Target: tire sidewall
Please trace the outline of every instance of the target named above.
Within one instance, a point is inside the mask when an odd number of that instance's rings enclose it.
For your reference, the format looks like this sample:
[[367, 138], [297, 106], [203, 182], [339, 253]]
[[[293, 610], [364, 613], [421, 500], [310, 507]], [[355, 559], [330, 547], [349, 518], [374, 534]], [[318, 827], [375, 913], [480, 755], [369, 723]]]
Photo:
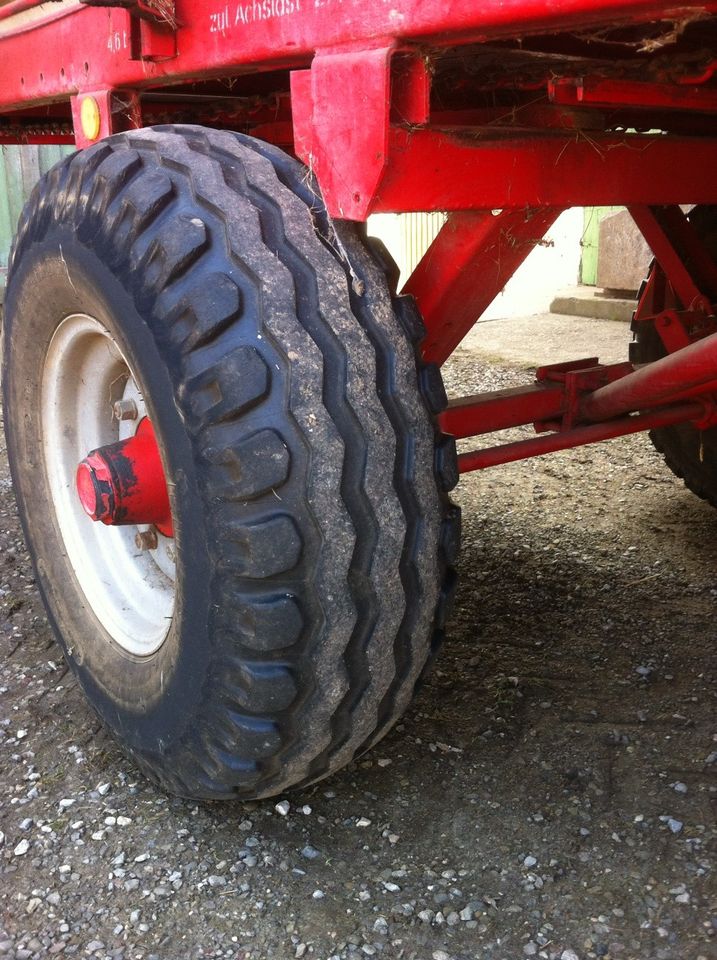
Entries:
[[[8, 280], [4, 337], [3, 387], [9, 457], [25, 535], [52, 626], [68, 660], [96, 711], [133, 751], [165, 750], [191, 721], [202, 698], [203, 680], [210, 666], [209, 593], [211, 570], [202, 502], [197, 484], [194, 451], [174, 399], [171, 350], [138, 279], [125, 270], [121, 281], [105, 264], [112, 259], [98, 236], [91, 249], [79, 242], [71, 225], [54, 224], [42, 240], [28, 247]], [[104, 325], [116, 341], [144, 392], [148, 412], [155, 430], [170, 489], [176, 545], [175, 614], [163, 645], [149, 657], [137, 658], [116, 645], [91, 610], [65, 552], [42, 456], [41, 385], [44, 360], [51, 340], [62, 319], [74, 313], [87, 313]], [[72, 648], [64, 640], [72, 637]]]

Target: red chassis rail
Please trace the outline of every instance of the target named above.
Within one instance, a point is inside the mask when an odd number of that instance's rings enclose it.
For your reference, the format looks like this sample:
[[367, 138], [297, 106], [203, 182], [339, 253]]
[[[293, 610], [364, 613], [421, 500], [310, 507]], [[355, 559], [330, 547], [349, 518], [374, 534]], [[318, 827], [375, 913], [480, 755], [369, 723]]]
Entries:
[[152, 7], [152, 3], [66, 0], [55, 4], [13, 0], [0, 6], [0, 31], [4, 70], [0, 108], [11, 108], [105, 87], [139, 89], [161, 86], [181, 78], [236, 75], [249, 66], [252, 70], [308, 66], [315, 54], [340, 49], [369, 50], [387, 43], [444, 46], [599, 26], [662, 21], [680, 22], [715, 10], [715, 3], [667, 3], [662, 0], [512, 0], [477, 3], [473, 0], [398, 0], [391, 4], [352, 0], [177, 0], [171, 22], [177, 46], [160, 54], [146, 50], [153, 43], [148, 31], [139, 39], [134, 13]]
[[[407, 284], [426, 321], [425, 358], [440, 364], [447, 358], [563, 209], [575, 205], [626, 203], [655, 253], [675, 301], [644, 317], [659, 328], [668, 356], [644, 370], [586, 362], [539, 370], [537, 382], [523, 389], [456, 401], [441, 419], [445, 431], [463, 438], [532, 423], [543, 436], [460, 455], [463, 471], [658, 426], [690, 421], [703, 429], [713, 423], [712, 393], [717, 389], [717, 351], [712, 340], [717, 268], [676, 204], [717, 204], [717, 1], [675, 5], [655, 0], [485, 0], [398, 0], [393, 5], [355, 0], [161, 0], [58, 0], [52, 4], [13, 0], [0, 5], [0, 142], [76, 142], [80, 148], [105, 135], [154, 122], [203, 122], [242, 129], [291, 149], [314, 170], [332, 216], [361, 221], [375, 211], [448, 210], [447, 222]], [[83, 121], [83, 104], [97, 110], [97, 129]]]

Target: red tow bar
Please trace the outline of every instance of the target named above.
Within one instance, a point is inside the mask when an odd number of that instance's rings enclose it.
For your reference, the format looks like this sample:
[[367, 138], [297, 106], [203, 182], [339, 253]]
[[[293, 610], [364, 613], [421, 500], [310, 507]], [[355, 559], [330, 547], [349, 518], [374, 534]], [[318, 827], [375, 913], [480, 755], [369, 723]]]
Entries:
[[153, 427], [150, 420], [145, 417], [132, 437], [91, 451], [78, 467], [76, 477], [77, 492], [83, 508], [90, 518], [108, 525], [125, 525], [152, 524], [165, 536], [173, 536], [173, 527], [166, 481]]

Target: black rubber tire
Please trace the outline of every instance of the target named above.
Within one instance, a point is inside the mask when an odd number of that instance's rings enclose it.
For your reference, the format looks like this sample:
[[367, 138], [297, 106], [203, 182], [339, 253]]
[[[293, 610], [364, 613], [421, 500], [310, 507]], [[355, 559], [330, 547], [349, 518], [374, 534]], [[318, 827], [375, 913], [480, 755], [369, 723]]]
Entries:
[[[24, 210], [10, 261], [3, 335], [3, 385], [8, 451], [22, 522], [51, 624], [91, 704], [144, 771], [171, 792], [197, 798], [262, 798], [325, 777], [377, 741], [401, 715], [442, 632], [455, 578], [452, 567], [459, 545], [459, 514], [446, 495], [457, 479], [455, 443], [437, 431], [435, 415], [446, 402], [439, 371], [418, 361], [422, 325], [410, 300], [391, 300], [384, 269], [349, 223], [330, 223], [308, 170], [278, 149], [245, 136], [193, 126], [162, 126], [112, 137], [60, 163], [41, 180]], [[41, 462], [38, 391], [44, 351], [61, 317], [80, 310], [99, 318], [116, 337], [143, 388], [170, 482], [177, 551], [177, 605], [168, 639], [152, 657], [132, 661], [105, 636], [66, 561]]]
[[[689, 424], [681, 424], [650, 431], [650, 439], [672, 472], [695, 494], [717, 508], [717, 427], [701, 431]], [[635, 363], [651, 362], [667, 354], [659, 334], [653, 324], [634, 318], [632, 322], [633, 342], [631, 346], [631, 360]], [[690, 220], [714, 258], [717, 258], [717, 206], [701, 206], [693, 209], [689, 215]], [[653, 260], [648, 277], [661, 268]], [[672, 306], [671, 302], [655, 306], [661, 309]], [[717, 299], [717, 291], [707, 291], [710, 295]], [[667, 298], [672, 297], [668, 284]]]

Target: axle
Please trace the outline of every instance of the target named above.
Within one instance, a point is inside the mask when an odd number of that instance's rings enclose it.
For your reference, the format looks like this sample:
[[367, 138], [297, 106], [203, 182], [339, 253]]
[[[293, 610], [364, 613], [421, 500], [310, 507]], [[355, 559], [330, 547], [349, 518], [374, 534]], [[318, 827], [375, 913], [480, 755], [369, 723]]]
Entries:
[[585, 420], [595, 421], [607, 420], [635, 410], [666, 404], [702, 391], [709, 392], [717, 389], [717, 334], [713, 334], [675, 352], [601, 388], [586, 396], [580, 404], [580, 410]]
[[172, 519], [166, 482], [154, 430], [149, 419], [144, 417], [133, 437], [92, 450], [78, 466], [76, 477], [77, 492], [83, 509], [91, 519], [109, 525], [129, 525], [152, 524], [166, 536], [173, 536]]
[[543, 455], [580, 446], [603, 441], [630, 434], [700, 419], [705, 415], [705, 407], [699, 401], [674, 407], [626, 417], [602, 423], [596, 423], [557, 433], [461, 454], [458, 458], [459, 470], [462, 473]]
[[451, 402], [441, 418], [442, 429], [460, 439], [532, 423], [539, 434], [552, 430], [552, 435], [537, 437], [463, 453], [459, 457], [459, 471], [467, 472], [651, 429], [689, 422], [704, 430], [716, 422], [712, 395], [717, 392], [717, 334], [712, 334], [652, 363], [636, 368], [629, 364], [600, 365], [595, 358], [539, 368], [536, 383], [524, 387], [473, 396]]
[[[460, 473], [472, 471], [661, 427], [690, 422], [703, 429], [716, 422], [711, 395], [717, 391], [717, 332], [642, 368], [625, 363], [603, 366], [594, 358], [539, 368], [535, 384], [464, 398], [451, 402], [441, 418], [441, 429], [459, 439], [533, 423], [537, 432], [550, 434], [463, 453], [458, 458]], [[92, 451], [80, 464], [77, 471], [77, 492], [84, 511], [94, 520], [110, 525], [151, 524], [167, 536], [174, 535], [167, 488], [152, 422], [144, 418], [133, 437]]]

